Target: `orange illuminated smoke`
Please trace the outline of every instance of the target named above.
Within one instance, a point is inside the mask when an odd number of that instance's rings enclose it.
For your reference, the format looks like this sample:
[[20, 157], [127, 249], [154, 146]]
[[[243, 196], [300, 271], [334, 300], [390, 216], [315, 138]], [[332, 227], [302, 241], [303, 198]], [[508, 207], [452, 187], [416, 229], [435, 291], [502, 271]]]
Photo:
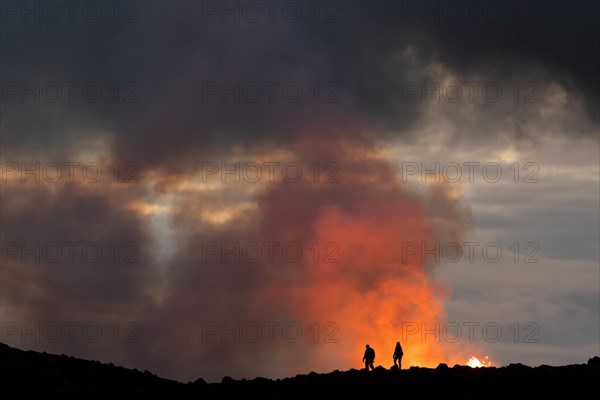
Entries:
[[320, 142], [319, 149], [328, 149], [327, 154], [319, 154], [313, 146], [298, 144], [294, 150], [303, 159], [315, 160], [321, 163], [335, 162], [339, 169], [339, 181], [334, 184], [314, 184], [274, 185], [262, 199], [261, 205], [264, 215], [263, 233], [268, 237], [276, 237], [280, 240], [297, 241], [300, 236], [305, 248], [319, 246], [324, 253], [315, 260], [305, 258], [303, 267], [294, 270], [292, 285], [278, 285], [280, 298], [291, 301], [293, 316], [301, 321], [335, 324], [337, 342], [319, 346], [290, 361], [289, 370], [300, 370], [317, 366], [324, 370], [360, 368], [362, 353], [367, 343], [376, 351], [375, 365], [392, 367], [395, 342], [402, 341], [404, 352], [402, 369], [415, 365], [435, 368], [440, 362], [462, 364], [468, 356], [462, 352], [460, 343], [449, 343], [430, 335], [416, 334], [403, 338], [402, 328], [406, 325], [433, 327], [446, 319], [444, 304], [449, 295], [445, 286], [432, 278], [430, 265], [419, 255], [404, 257], [402, 251], [405, 243], [420, 243], [431, 249], [442, 234], [457, 241], [464, 230], [461, 202], [445, 185], [431, 185], [424, 193], [399, 182], [396, 171], [388, 160], [362, 141], [354, 147], [345, 142], [330, 139], [331, 143]]

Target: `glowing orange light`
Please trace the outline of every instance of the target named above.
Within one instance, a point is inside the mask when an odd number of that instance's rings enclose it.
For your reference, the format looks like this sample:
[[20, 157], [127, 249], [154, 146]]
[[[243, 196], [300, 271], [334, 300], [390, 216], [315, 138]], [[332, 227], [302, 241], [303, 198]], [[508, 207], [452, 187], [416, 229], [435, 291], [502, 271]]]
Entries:
[[485, 359], [482, 361], [477, 358], [477, 357], [473, 356], [468, 360], [467, 364], [468, 366], [473, 368], [484, 367], [488, 367], [493, 365], [488, 356], [485, 356]]

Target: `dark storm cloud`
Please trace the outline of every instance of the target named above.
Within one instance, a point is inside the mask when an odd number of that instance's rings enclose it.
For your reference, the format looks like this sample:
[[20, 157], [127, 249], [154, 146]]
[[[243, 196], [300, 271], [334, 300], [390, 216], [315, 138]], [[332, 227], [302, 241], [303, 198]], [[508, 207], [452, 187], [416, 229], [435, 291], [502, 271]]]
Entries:
[[[222, 23], [220, 14], [207, 16], [206, 2], [140, 2], [135, 23], [115, 25], [108, 17], [97, 23], [23, 23], [9, 15], [3, 29], [2, 81], [26, 82], [29, 88], [35, 82], [100, 82], [104, 87], [102, 100], [92, 104], [79, 97], [74, 104], [66, 103], [66, 93], [57, 105], [20, 104], [14, 95], [4, 103], [4, 142], [10, 151], [43, 144], [45, 149], [73, 145], [66, 128], [76, 130], [80, 141], [95, 133], [86, 126], [111, 132], [116, 158], [135, 160], [149, 167], [184, 164], [203, 154], [227, 151], [232, 144], [251, 146], [265, 142], [284, 143], [319, 120], [343, 118], [349, 114], [369, 129], [403, 133], [418, 124], [423, 106], [415, 95], [403, 99], [406, 82], [434, 84], [424, 67], [433, 62], [442, 63], [461, 80], [471, 77], [501, 82], [506, 91], [512, 80], [524, 77], [540, 82], [557, 81], [571, 93], [583, 95], [591, 118], [597, 122], [598, 66], [598, 3], [588, 2], [527, 3], [431, 2], [334, 2], [327, 15], [332, 15], [331, 23], [314, 23], [310, 7], [303, 5], [303, 18], [294, 23], [279, 17], [272, 24], [264, 17], [259, 23], [246, 23], [242, 12], [240, 24], [231, 15]], [[231, 89], [237, 84], [258, 84], [263, 95], [255, 104], [242, 97], [239, 104], [233, 104], [235, 95], [225, 94], [228, 105], [219, 101], [220, 88]], [[282, 87], [291, 82], [303, 89], [301, 98], [295, 103], [295, 87], [289, 88], [290, 97], [282, 95]], [[115, 103], [111, 83], [121, 84], [121, 99]], [[268, 82], [276, 82], [273, 104], [267, 98]], [[330, 85], [320, 89], [321, 98], [315, 104], [314, 97], [316, 83]], [[251, 98], [256, 88], [246, 86]], [[127, 96], [140, 102], [126, 103]], [[325, 99], [339, 101], [325, 104]]]
[[136, 351], [135, 346], [142, 335], [136, 321], [143, 315], [152, 314], [156, 309], [154, 290], [160, 283], [153, 251], [154, 242], [143, 217], [127, 208], [131, 200], [142, 193], [135, 188], [125, 189], [117, 184], [75, 182], [62, 184], [35, 183], [31, 178], [27, 184], [14, 180], [2, 183], [0, 201], [2, 205], [1, 244], [2, 269], [1, 274], [2, 341], [18, 347], [94, 359], [127, 365]]
[[74, 185], [55, 187], [51, 185], [32, 185], [26, 187], [17, 183], [4, 188], [1, 199], [3, 208], [2, 229], [2, 261], [7, 266], [3, 273], [3, 300], [15, 303], [22, 301], [28, 304], [28, 312], [39, 318], [64, 319], [78, 315], [110, 314], [123, 305], [140, 306], [147, 295], [146, 290], [156, 283], [156, 277], [152, 275], [151, 239], [142, 220], [124, 207], [130, 195], [106, 189], [100, 193]]
[[[315, 139], [325, 134], [316, 132], [291, 146], [300, 159], [333, 160], [339, 165], [339, 182], [327, 185], [316, 183], [310, 178], [296, 183], [276, 182], [255, 196], [259, 212], [235, 216], [225, 223], [215, 225], [196, 217], [228, 203], [235, 193], [228, 188], [200, 196], [192, 191], [178, 195], [173, 208], [175, 223], [179, 232], [175, 255], [168, 265], [169, 274], [165, 283], [168, 293], [160, 313], [148, 315], [142, 322], [151, 348], [134, 356], [161, 374], [187, 380], [200, 372], [205, 379], [213, 381], [228, 373], [240, 377], [257, 375], [282, 376], [297, 373], [305, 365], [326, 365], [315, 361], [327, 351], [328, 364], [344, 362], [350, 339], [360, 331], [352, 322], [356, 315], [369, 308], [367, 303], [354, 304], [352, 299], [358, 296], [381, 296], [380, 307], [397, 307], [385, 294], [385, 283], [393, 276], [398, 283], [422, 269], [421, 262], [398, 263], [393, 244], [402, 234], [427, 240], [445, 234], [458, 240], [464, 228], [465, 211], [441, 187], [432, 197], [438, 215], [427, 213], [421, 206], [421, 199], [408, 188], [395, 185], [394, 172], [391, 164], [385, 160], [372, 158], [362, 151], [373, 150], [371, 140], [347, 134], [348, 128], [326, 135], [318, 149], [314, 147]], [[316, 323], [335, 322], [343, 334], [333, 343], [314, 341], [309, 327]], [[312, 250], [316, 242], [321, 248], [327, 243], [336, 244], [335, 257], [344, 258], [338, 263], [321, 263], [323, 252], [315, 263]], [[299, 325], [304, 332], [300, 341], [284, 339], [282, 331], [287, 324]], [[422, 312], [429, 312], [427, 298], [410, 308], [413, 298], [397, 308], [397, 314], [407, 315], [410, 309], [423, 308]], [[283, 248], [293, 243], [302, 249], [302, 257], [294, 262], [286, 257]], [[337, 289], [348, 297], [348, 306], [329, 304], [328, 295], [335, 299]], [[262, 249], [258, 261], [251, 261], [255, 251], [243, 251], [251, 242]], [[250, 323], [262, 328], [260, 339], [253, 343], [254, 328], [246, 330]], [[168, 359], [177, 359], [177, 368], [160, 361], [166, 354]], [[273, 324], [275, 337], [269, 341], [266, 324]], [[434, 219], [444, 221], [439, 226], [443, 232], [433, 232]], [[363, 159], [353, 159], [355, 148], [360, 148]], [[273, 259], [264, 243], [274, 243]], [[365, 238], [364, 233], [375, 227], [377, 231]], [[216, 246], [216, 252], [207, 250], [209, 245]]]
[[[403, 82], [427, 83], [431, 89], [434, 83], [420, 68], [427, 63], [436, 62], [443, 63], [463, 81], [478, 79], [481, 85], [487, 82], [501, 82], [505, 90], [515, 81], [527, 77], [543, 86], [551, 80], [557, 81], [576, 96], [584, 96], [590, 119], [598, 123], [598, 79], [599, 57], [597, 49], [599, 30], [594, 21], [598, 19], [598, 4], [586, 2], [553, 2], [551, 6], [543, 2], [381, 2], [344, 2], [341, 22], [331, 26], [318, 37], [328, 44], [339, 61], [337, 70], [345, 88], [358, 103], [360, 109], [372, 117], [380, 117], [399, 131], [410, 127], [410, 121], [418, 120], [414, 114], [418, 106], [402, 100]], [[401, 55], [408, 45], [413, 49], [417, 61], [412, 63]]]

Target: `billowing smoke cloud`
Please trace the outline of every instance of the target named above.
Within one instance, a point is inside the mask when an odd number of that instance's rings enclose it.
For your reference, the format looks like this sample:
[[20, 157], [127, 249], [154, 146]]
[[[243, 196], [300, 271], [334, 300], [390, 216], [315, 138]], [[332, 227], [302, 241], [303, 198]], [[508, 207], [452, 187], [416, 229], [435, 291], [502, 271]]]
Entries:
[[[141, 214], [131, 212], [130, 204], [133, 193], [115, 185], [111, 182], [82, 182], [80, 178], [69, 183], [35, 183], [35, 175], [29, 175], [29, 182], [22, 184], [20, 176], [4, 181], [1, 199], [2, 207], [2, 340], [19, 347], [61, 353], [127, 364], [128, 356], [119, 350], [124, 334], [118, 328], [152, 311], [153, 305], [151, 289], [157, 282], [156, 267], [149, 245], [153, 241]], [[102, 355], [111, 354], [107, 359]]]
[[[173, 209], [179, 236], [177, 253], [169, 266], [168, 290], [162, 308], [149, 331], [155, 348], [146, 352], [147, 362], [152, 363], [160, 355], [166, 360], [177, 360], [177, 367], [158, 364], [156, 368], [167, 375], [177, 371], [189, 379], [198, 374], [212, 380], [228, 374], [239, 377], [264, 376], [286, 376], [309, 370], [347, 369], [360, 366], [362, 350], [367, 342], [381, 351], [380, 364], [387, 366], [392, 362], [385, 355], [402, 336], [403, 324], [432, 326], [444, 318], [443, 303], [447, 288], [432, 280], [420, 252], [407, 254], [406, 245], [426, 245], [431, 249], [441, 233], [459, 240], [468, 216], [447, 188], [435, 186], [427, 196], [435, 199], [438, 212], [444, 210], [443, 215], [434, 216], [423, 204], [423, 199], [408, 186], [400, 184], [391, 164], [374, 149], [371, 139], [329, 128], [327, 137], [318, 131], [310, 133], [289, 148], [295, 159], [311, 165], [335, 165], [335, 174], [315, 180], [315, 171], [297, 182], [276, 181], [268, 184], [254, 199], [258, 211], [253, 219], [237, 212], [227, 222], [215, 225], [202, 220], [203, 212], [220, 206], [197, 193], [183, 194]], [[423, 365], [436, 364], [458, 350], [448, 351], [434, 341], [422, 341], [420, 335], [414, 335], [407, 344], [406, 362]], [[222, 208], [227, 209], [228, 189], [224, 189]], [[444, 225], [453, 227], [449, 233]]]
[[[69, 150], [102, 134], [111, 136], [115, 159], [135, 161], [145, 168], [166, 168], [173, 172], [192, 160], [227, 151], [231, 145], [246, 147], [258, 144], [284, 143], [317, 117], [352, 115], [375, 129], [372, 134], [403, 134], [417, 128], [424, 108], [419, 96], [407, 96], [406, 82], [433, 84], [437, 79], [424, 69], [430, 65], [443, 64], [454, 74], [457, 81], [500, 82], [509, 101], [511, 84], [533, 80], [540, 85], [539, 98], [546, 83], [556, 82], [584, 102], [589, 116], [597, 125], [598, 77], [596, 73], [599, 61], [590, 38], [597, 38], [598, 4], [586, 2], [560, 3], [549, 9], [542, 3], [503, 2], [489, 5], [458, 2], [450, 6], [435, 2], [383, 2], [328, 4], [323, 11], [333, 15], [335, 23], [314, 23], [314, 9], [308, 4], [302, 5], [304, 18], [289, 24], [279, 13], [273, 25], [265, 19], [258, 23], [237, 22], [235, 16], [207, 15], [206, 2], [161, 3], [140, 3], [135, 23], [121, 25], [117, 30], [109, 18], [85, 27], [86, 35], [77, 35], [78, 24], [49, 24], [43, 34], [11, 15], [5, 16], [3, 47], [4, 58], [15, 62], [2, 64], [3, 80], [32, 89], [36, 84], [58, 83], [64, 94], [56, 104], [34, 104], [34, 96], [26, 94], [27, 104], [20, 104], [23, 88], [9, 85], [3, 89], [5, 96], [3, 122], [5, 152], [30, 154], [35, 150], [65, 158]], [[230, 94], [236, 84], [256, 84], [263, 93], [257, 102], [243, 100], [236, 104], [236, 95]], [[99, 102], [84, 101], [83, 88], [91, 82], [102, 86], [103, 96]], [[77, 84], [73, 103], [68, 103], [69, 82]], [[293, 85], [297, 85], [303, 91], [297, 102]], [[114, 102], [115, 87], [121, 88], [118, 102]], [[255, 89], [249, 88], [248, 97], [254, 99]], [[220, 103], [222, 94], [229, 104]], [[35, 62], [43, 56], [45, 63]]]
[[[274, 173], [272, 182], [236, 183], [234, 175], [226, 184], [216, 174], [217, 189], [203, 190], [215, 182], [198, 182], [198, 188], [185, 189], [180, 180], [160, 184], [154, 196], [170, 192], [170, 228], [176, 231], [172, 255], [166, 265], [157, 265], [153, 238], [139, 203], [157, 199], [141, 188], [130, 190], [108, 185], [73, 182], [65, 186], [41, 185], [22, 188], [18, 179], [9, 181], [14, 191], [28, 194], [27, 201], [18, 203], [11, 196], [2, 198], [11, 215], [4, 251], [9, 267], [4, 270], [4, 299], [8, 299], [9, 325], [13, 326], [16, 311], [31, 331], [37, 322], [46, 327], [58, 323], [64, 331], [64, 321], [83, 321], [101, 325], [106, 334], [115, 322], [137, 321], [140, 343], [126, 343], [119, 359], [180, 380], [201, 376], [214, 381], [223, 376], [286, 376], [309, 370], [347, 369], [359, 366], [362, 348], [367, 342], [383, 353], [378, 362], [386, 366], [391, 362], [383, 355], [396, 340], [407, 339], [403, 323], [432, 326], [444, 318], [443, 303], [447, 288], [431, 279], [420, 251], [408, 253], [407, 246], [433, 246], [443, 235], [459, 240], [468, 217], [457, 198], [445, 186], [433, 187], [425, 196], [400, 183], [391, 163], [374, 148], [372, 139], [341, 128], [325, 127], [306, 134], [286, 150], [304, 176], [293, 183]], [[446, 360], [450, 353], [434, 341], [422, 341], [420, 334], [408, 337], [406, 362], [425, 366]], [[117, 344], [66, 343], [61, 339], [53, 349], [98, 358], [98, 349]], [[66, 262], [72, 238], [78, 238], [74, 262]], [[82, 251], [87, 242], [99, 247], [105, 256], [94, 262], [96, 247]], [[43, 346], [51, 333], [42, 332], [41, 344], [24, 334], [31, 344]], [[53, 260], [55, 244], [63, 252], [58, 263]], [[130, 243], [140, 244], [139, 253], [124, 247]], [[22, 338], [21, 325], [8, 339]], [[425, 206], [427, 198], [435, 203], [434, 212]], [[135, 255], [136, 263], [123, 263], [128, 255]], [[120, 247], [119, 260], [115, 262], [115, 244]], [[221, 220], [209, 217], [219, 213], [226, 215]], [[35, 255], [36, 242], [44, 249]], [[26, 290], [27, 300], [20, 295]]]

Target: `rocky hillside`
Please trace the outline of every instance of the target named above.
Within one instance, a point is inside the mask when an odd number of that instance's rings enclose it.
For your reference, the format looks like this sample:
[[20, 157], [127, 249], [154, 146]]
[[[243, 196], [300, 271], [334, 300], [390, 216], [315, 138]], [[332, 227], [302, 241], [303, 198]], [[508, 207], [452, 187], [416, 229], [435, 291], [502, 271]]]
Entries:
[[260, 378], [249, 380], [235, 380], [225, 376], [220, 383], [207, 383], [200, 378], [194, 382], [183, 383], [159, 377], [147, 371], [141, 371], [67, 356], [19, 350], [0, 343], [0, 373], [1, 377], [0, 394], [2, 399], [25, 398], [32, 396], [47, 398], [103, 399], [116, 396], [129, 399], [146, 397], [175, 399], [200, 398], [223, 398], [230, 395], [256, 396], [261, 399], [272, 398], [323, 398], [370, 397], [393, 396], [397, 397], [455, 399], [480, 398], [490, 399], [541, 398], [565, 395], [571, 398], [597, 398], [600, 393], [600, 357], [592, 357], [587, 363], [561, 366], [543, 366], [532, 367], [516, 364], [503, 367], [472, 368], [458, 365], [451, 367], [441, 364], [436, 369], [415, 367], [405, 370], [389, 370], [379, 367], [369, 373], [363, 370], [335, 371], [325, 374], [310, 373], [279, 380]]

